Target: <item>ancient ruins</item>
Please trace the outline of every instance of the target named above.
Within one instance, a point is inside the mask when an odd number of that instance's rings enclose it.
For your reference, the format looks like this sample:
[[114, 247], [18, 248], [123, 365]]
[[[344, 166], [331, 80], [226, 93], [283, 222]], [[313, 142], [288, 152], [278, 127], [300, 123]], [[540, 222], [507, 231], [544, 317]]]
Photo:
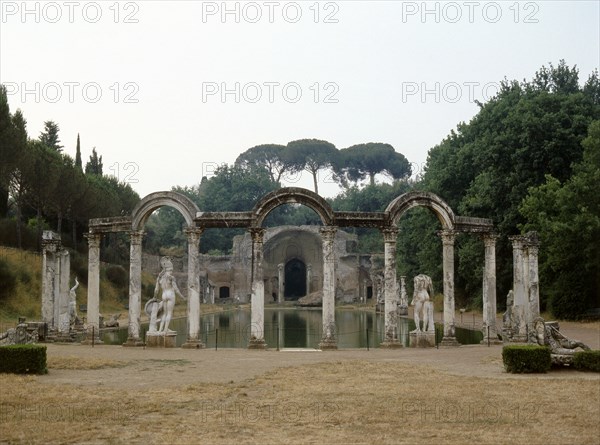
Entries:
[[[435, 213], [443, 228], [438, 234], [442, 239], [444, 313], [442, 346], [458, 346], [455, 335], [454, 268], [454, 241], [457, 233], [469, 233], [482, 238], [485, 246], [485, 262], [483, 271], [484, 335], [495, 342], [498, 336], [495, 319], [496, 299], [495, 231], [491, 220], [459, 216], [437, 195], [425, 192], [409, 192], [394, 199], [383, 212], [335, 212], [322, 197], [309, 190], [298, 188], [284, 188], [266, 195], [248, 212], [202, 212], [187, 196], [174, 192], [155, 192], [142, 199], [129, 217], [90, 219], [88, 238], [89, 247], [88, 310], [88, 340], [98, 342], [99, 306], [99, 264], [100, 242], [104, 233], [127, 232], [130, 238], [130, 271], [128, 337], [125, 346], [143, 345], [140, 326], [141, 296], [142, 245], [144, 224], [153, 211], [163, 206], [173, 207], [183, 215], [187, 227], [185, 231], [188, 243], [187, 266], [187, 339], [183, 348], [203, 348], [200, 336], [200, 297], [208, 281], [216, 283], [220, 296], [251, 304], [251, 336], [248, 348], [266, 348], [264, 337], [264, 302], [282, 301], [286, 292], [282, 285], [286, 267], [305, 269], [306, 281], [304, 293], [320, 292], [322, 296], [322, 349], [336, 349], [335, 301], [367, 298], [367, 294], [377, 292], [375, 280], [361, 260], [346, 249], [351, 237], [341, 229], [348, 227], [366, 227], [380, 229], [384, 240], [383, 280], [381, 290], [385, 315], [385, 337], [381, 347], [396, 347], [400, 345], [394, 323], [400, 306], [402, 311], [408, 304], [403, 276], [399, 287], [396, 274], [396, 243], [398, 232], [397, 223], [406, 211], [417, 206], [427, 207]], [[527, 341], [523, 333], [539, 314], [537, 274], [537, 245], [530, 235], [527, 239], [518, 236], [513, 240], [515, 263], [515, 298], [512, 313], [519, 315], [514, 341]], [[246, 228], [249, 235], [237, 240], [233, 258], [200, 259], [199, 245], [203, 231], [208, 228]], [[315, 211], [322, 221], [321, 228], [264, 228], [263, 223], [268, 214], [278, 206], [291, 203], [305, 205]], [[276, 241], [301, 237], [305, 257], [299, 255], [293, 244]], [[337, 280], [350, 274], [354, 275], [354, 281]]]

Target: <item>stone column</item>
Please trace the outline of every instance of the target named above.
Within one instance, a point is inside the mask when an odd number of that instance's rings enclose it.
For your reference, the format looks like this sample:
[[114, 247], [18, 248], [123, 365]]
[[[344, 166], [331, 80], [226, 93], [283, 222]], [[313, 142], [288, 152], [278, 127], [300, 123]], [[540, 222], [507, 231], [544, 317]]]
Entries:
[[284, 290], [285, 292], [284, 281], [285, 277], [284, 273], [284, 269], [285, 267], [283, 263], [279, 263], [281, 264], [278, 264], [278, 296], [277, 300], [279, 304], [280, 303], [284, 302]]
[[537, 233], [532, 232], [528, 237], [527, 249], [528, 251], [528, 263], [526, 266], [528, 269], [529, 284], [528, 295], [528, 303], [529, 315], [527, 320], [529, 332], [533, 332], [533, 321], [535, 318], [540, 316], [539, 293], [538, 255], [539, 249], [539, 242], [537, 238]]
[[381, 344], [381, 347], [390, 348], [399, 348], [403, 345], [398, 341], [397, 328], [397, 293], [396, 270], [396, 241], [399, 230], [395, 227], [382, 230], [384, 241], [384, 291], [385, 335], [384, 340]]
[[501, 343], [498, 338], [496, 323], [497, 300], [496, 289], [496, 261], [495, 246], [498, 235], [490, 233], [483, 235], [483, 239], [485, 248], [485, 264], [483, 276], [483, 286], [482, 290], [483, 294], [483, 332], [484, 338], [481, 343], [488, 344], [488, 326], [489, 328], [489, 342], [493, 344]]
[[527, 341], [526, 307], [526, 292], [524, 280], [523, 247], [524, 240], [523, 236], [513, 236], [508, 239], [512, 241], [513, 251], [513, 289], [514, 301], [512, 315], [513, 313], [513, 329], [514, 331], [512, 340], [515, 342], [523, 342]]
[[61, 340], [71, 340], [69, 333], [70, 329], [69, 302], [70, 262], [69, 252], [65, 249], [61, 249], [59, 256], [60, 266], [60, 276], [58, 300], [57, 304], [58, 314], [58, 332]]
[[443, 230], [437, 233], [441, 237], [443, 246], [443, 281], [444, 303], [444, 330], [441, 346], [458, 346], [459, 344], [456, 339], [455, 334], [455, 311], [454, 288], [454, 243], [456, 232], [449, 230]]
[[57, 258], [60, 247], [60, 239], [57, 235], [50, 231], [44, 231], [41, 244], [42, 248], [42, 321], [48, 324], [48, 328], [52, 329], [54, 324], [55, 310], [55, 298], [54, 293], [55, 285], [56, 271], [59, 266]]
[[129, 314], [128, 337], [123, 346], [143, 346], [143, 342], [140, 335], [141, 296], [141, 272], [143, 231], [130, 231], [130, 263], [129, 286]]
[[99, 291], [100, 259], [100, 243], [103, 235], [96, 233], [90, 233], [87, 235], [88, 245], [88, 277], [87, 310], [87, 332], [86, 339], [82, 342], [83, 344], [100, 343], [99, 334]]
[[265, 229], [261, 228], [251, 228], [250, 232], [252, 239], [252, 283], [251, 306], [251, 335], [248, 347], [250, 349], [265, 349], [266, 345], [264, 338], [264, 292], [263, 269], [262, 263], [263, 257], [263, 242]]
[[188, 278], [187, 307], [188, 330], [186, 342], [182, 346], [182, 348], [199, 349], [204, 348], [204, 345], [200, 339], [200, 299], [199, 266], [198, 262], [199, 258], [199, 250], [200, 238], [204, 228], [189, 227], [184, 230], [187, 237], [188, 247]]
[[306, 295], [309, 295], [311, 291], [310, 289], [311, 285], [312, 277], [312, 265], [310, 264], [309, 263], [306, 267]]
[[335, 236], [337, 229], [336, 227], [327, 226], [320, 229], [322, 241], [323, 255], [323, 262], [322, 317], [323, 332], [321, 341], [319, 345], [320, 349], [325, 350], [337, 349], [337, 344], [335, 320], [335, 290], [336, 286], [335, 265]]

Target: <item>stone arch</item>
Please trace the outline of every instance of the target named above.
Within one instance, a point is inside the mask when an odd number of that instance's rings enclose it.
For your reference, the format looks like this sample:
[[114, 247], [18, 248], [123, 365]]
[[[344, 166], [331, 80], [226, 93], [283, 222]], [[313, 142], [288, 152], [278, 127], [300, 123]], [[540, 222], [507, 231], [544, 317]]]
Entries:
[[452, 210], [448, 204], [438, 196], [429, 192], [408, 192], [394, 199], [388, 206], [385, 211], [388, 216], [390, 225], [396, 225], [398, 221], [407, 210], [413, 207], [420, 206], [427, 207], [433, 211], [442, 225], [443, 229], [448, 230], [454, 230], [455, 224], [455, 216]]
[[281, 205], [292, 203], [297, 203], [305, 205], [315, 211], [319, 216], [324, 225], [333, 225], [334, 217], [334, 213], [327, 201], [317, 194], [307, 189], [290, 187], [277, 190], [266, 195], [257, 203], [252, 211], [254, 227], [261, 227], [265, 219], [272, 210]]
[[194, 227], [194, 219], [199, 210], [195, 203], [186, 196], [177, 192], [165, 191], [152, 193], [143, 198], [134, 209], [132, 213], [132, 230], [136, 231], [141, 229], [145, 224], [149, 216], [157, 209], [163, 206], [173, 207], [181, 213], [185, 220], [188, 227]]

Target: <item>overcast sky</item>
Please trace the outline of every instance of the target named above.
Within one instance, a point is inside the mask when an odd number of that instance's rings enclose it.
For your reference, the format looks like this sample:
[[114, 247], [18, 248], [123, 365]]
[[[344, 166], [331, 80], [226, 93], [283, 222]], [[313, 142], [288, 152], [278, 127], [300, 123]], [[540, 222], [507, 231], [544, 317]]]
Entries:
[[[326, 139], [341, 148], [364, 142], [387, 142], [407, 157], [417, 171], [426, 160], [428, 150], [441, 141], [458, 122], [470, 120], [479, 110], [474, 100], [483, 101], [495, 94], [500, 79], [530, 79], [542, 65], [561, 60], [579, 67], [582, 83], [600, 63], [600, 10], [598, 1], [472, 2], [430, 2], [370, 1], [302, 2], [100, 1], [44, 2], [1, 1], [0, 81], [7, 85], [12, 113], [19, 107], [27, 119], [30, 138], [38, 136], [46, 119], [58, 122], [64, 151], [75, 156], [76, 136], [80, 133], [84, 164], [95, 146], [104, 159], [104, 172], [131, 182], [141, 196], [177, 185], [192, 186], [222, 163], [232, 163], [241, 152], [260, 143], [285, 143], [300, 138]], [[329, 197], [338, 191], [324, 173], [320, 179], [320, 192]], [[312, 180], [305, 174], [284, 184], [312, 188]]]

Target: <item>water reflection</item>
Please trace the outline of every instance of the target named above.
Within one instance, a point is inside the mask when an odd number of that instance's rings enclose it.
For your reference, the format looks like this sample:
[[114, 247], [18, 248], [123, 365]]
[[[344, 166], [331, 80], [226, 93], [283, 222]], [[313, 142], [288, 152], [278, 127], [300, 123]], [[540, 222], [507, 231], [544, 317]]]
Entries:
[[[265, 308], [265, 340], [269, 348], [318, 348], [322, 333], [322, 314], [320, 309]], [[208, 348], [246, 348], [250, 337], [251, 314], [249, 310], [233, 309], [224, 312], [202, 315], [201, 320], [202, 341]], [[368, 311], [361, 311], [337, 309], [336, 314], [338, 348], [378, 348], [384, 337], [384, 315]], [[409, 332], [415, 328], [413, 319], [399, 318], [396, 327], [399, 339], [405, 347], [409, 345]], [[479, 343], [483, 337], [482, 332], [456, 328], [456, 337], [460, 344], [470, 344]], [[170, 328], [177, 331], [176, 345], [180, 346], [186, 341], [187, 318], [171, 320]], [[127, 338], [127, 328], [117, 331], [102, 333], [102, 340], [107, 344], [123, 344]], [[436, 343], [440, 342], [443, 335], [443, 329], [441, 325], [436, 324]], [[144, 336], [148, 326], [142, 325], [142, 333]]]

